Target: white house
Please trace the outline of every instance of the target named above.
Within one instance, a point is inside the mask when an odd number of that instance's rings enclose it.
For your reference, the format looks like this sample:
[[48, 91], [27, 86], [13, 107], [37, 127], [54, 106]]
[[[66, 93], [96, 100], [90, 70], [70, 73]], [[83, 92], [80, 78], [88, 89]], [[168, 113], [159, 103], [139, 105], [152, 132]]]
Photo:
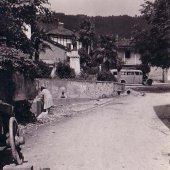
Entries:
[[59, 22], [57, 28], [48, 32], [48, 36], [50, 40], [63, 46], [67, 48], [67, 50], [71, 51], [72, 50], [76, 48], [78, 51], [78, 49], [82, 48], [82, 43], [79, 41], [78, 41], [76, 36], [74, 32], [65, 28], [64, 27], [64, 23]]
[[[118, 54], [119, 57], [122, 58], [123, 62], [124, 62], [124, 66], [122, 67], [129, 68], [136, 68], [136, 66], [141, 64], [140, 55], [139, 53], [135, 51], [134, 46], [133, 42], [132, 44], [132, 39], [128, 39], [122, 38], [124, 39], [117, 40]], [[154, 80], [156, 80], [160, 81], [165, 80], [165, 81], [170, 80], [170, 73], [168, 73], [168, 69], [163, 70], [162, 68], [155, 67], [151, 67], [151, 70], [148, 76]]]
[[81, 47], [82, 49], [82, 43], [78, 41], [78, 39], [73, 31], [69, 30], [65, 28], [63, 23], [59, 22], [57, 28], [52, 30], [47, 33], [48, 37], [48, 41], [51, 45], [51, 49], [47, 49], [46, 52], [47, 53], [40, 53], [40, 59], [49, 64], [53, 64], [60, 61], [63, 62], [67, 61], [70, 65], [70, 67], [74, 69], [76, 74], [80, 74], [80, 56], [78, 55], [78, 51]]
[[123, 38], [125, 39], [121, 39], [117, 41], [117, 45], [118, 51], [117, 49], [118, 56], [120, 59], [121, 57], [124, 63], [124, 67], [136, 67], [136, 66], [141, 64], [140, 58], [140, 54], [136, 52], [135, 51], [133, 46], [132, 41], [131, 39], [127, 39]]

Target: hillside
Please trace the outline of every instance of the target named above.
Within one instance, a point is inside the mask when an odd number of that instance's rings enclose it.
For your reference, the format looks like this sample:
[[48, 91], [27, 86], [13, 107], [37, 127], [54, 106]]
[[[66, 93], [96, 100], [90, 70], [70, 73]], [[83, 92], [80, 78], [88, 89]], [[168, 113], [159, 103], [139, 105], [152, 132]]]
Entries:
[[46, 24], [42, 23], [44, 27], [48, 30], [52, 29], [57, 27], [57, 21], [63, 22], [65, 24], [65, 28], [69, 29], [73, 31], [76, 30], [74, 31], [78, 30], [79, 26], [82, 21], [83, 20], [87, 18], [91, 20], [91, 22], [95, 25], [96, 33], [100, 35], [101, 34], [109, 34], [118, 35], [121, 37], [123, 37], [130, 38], [134, 29], [134, 25], [138, 25], [141, 27], [146, 27], [146, 24], [143, 18], [141, 17], [131, 17], [126, 15], [120, 16], [111, 16], [105, 17], [99, 16], [93, 17], [89, 17], [85, 15], [66, 15], [63, 13], [55, 13], [54, 16], [55, 20], [53, 24]]

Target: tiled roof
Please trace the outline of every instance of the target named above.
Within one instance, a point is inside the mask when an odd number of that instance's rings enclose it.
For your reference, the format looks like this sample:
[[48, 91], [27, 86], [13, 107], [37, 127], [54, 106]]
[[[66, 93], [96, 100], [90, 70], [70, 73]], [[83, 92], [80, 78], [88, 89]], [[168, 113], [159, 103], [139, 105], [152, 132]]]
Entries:
[[74, 36], [74, 32], [71, 31], [65, 28], [61, 27], [60, 27], [56, 29], [54, 29], [48, 32], [48, 34], [62, 35], [65, 36]]
[[132, 47], [134, 45], [132, 39], [128, 39], [122, 38], [124, 39], [119, 39], [117, 43], [118, 47]]

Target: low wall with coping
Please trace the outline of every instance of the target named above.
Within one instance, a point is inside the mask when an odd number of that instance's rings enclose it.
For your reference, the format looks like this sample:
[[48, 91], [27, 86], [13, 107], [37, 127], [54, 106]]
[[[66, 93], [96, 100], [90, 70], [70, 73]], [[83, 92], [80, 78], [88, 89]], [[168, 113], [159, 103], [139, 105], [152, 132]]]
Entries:
[[66, 80], [48, 79], [38, 79], [36, 80], [37, 88], [39, 88], [42, 86], [47, 87], [45, 88], [49, 89], [52, 94], [54, 99], [65, 98], [82, 98], [95, 99], [108, 97], [112, 97], [117, 95], [117, 91], [124, 91], [125, 88], [123, 84], [115, 82], [104, 82], [96, 81], [98, 82], [82, 81], [76, 81]]

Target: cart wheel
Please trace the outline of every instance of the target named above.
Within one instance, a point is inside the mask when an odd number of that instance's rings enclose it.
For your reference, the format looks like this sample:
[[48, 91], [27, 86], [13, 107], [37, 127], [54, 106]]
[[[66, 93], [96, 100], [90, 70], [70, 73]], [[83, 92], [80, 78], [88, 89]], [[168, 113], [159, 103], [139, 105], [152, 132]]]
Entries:
[[14, 161], [17, 165], [22, 164], [23, 160], [23, 155], [22, 155], [20, 146], [17, 144], [17, 140], [19, 137], [19, 131], [18, 124], [15, 118], [13, 117], [11, 117], [9, 121], [9, 136], [10, 146], [12, 151], [12, 155], [14, 159]]

